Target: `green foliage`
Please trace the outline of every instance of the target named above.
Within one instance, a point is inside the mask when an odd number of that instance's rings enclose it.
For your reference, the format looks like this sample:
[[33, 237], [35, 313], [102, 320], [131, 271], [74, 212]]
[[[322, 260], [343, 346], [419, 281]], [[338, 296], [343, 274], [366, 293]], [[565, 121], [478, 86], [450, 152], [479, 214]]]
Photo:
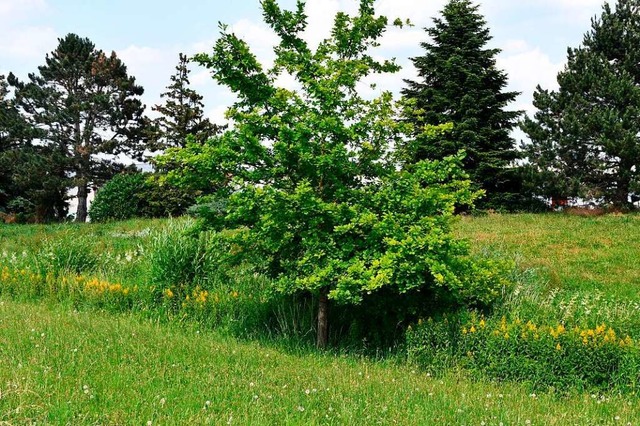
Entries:
[[[381, 292], [404, 295], [421, 290], [444, 303], [492, 303], [504, 284], [495, 265], [478, 263], [467, 257], [468, 247], [451, 236], [449, 224], [456, 206], [469, 206], [477, 196], [459, 165], [462, 155], [435, 162], [420, 162], [400, 172], [391, 151], [412, 127], [397, 120], [399, 108], [387, 91], [371, 101], [360, 96], [355, 87], [367, 75], [398, 71], [394, 61], [378, 61], [370, 54], [387, 27], [387, 18], [375, 15], [372, 0], [361, 0], [358, 15], [337, 14], [331, 35], [313, 51], [301, 37], [307, 19], [301, 2], [295, 11], [283, 11], [274, 0], [262, 2], [265, 20], [280, 38], [273, 69], [265, 71], [245, 43], [224, 28], [212, 54], [197, 54], [194, 60], [212, 70], [213, 78], [236, 93], [239, 100], [226, 114], [235, 124], [233, 128], [203, 145], [189, 144], [185, 150], [173, 150], [159, 160], [180, 164], [168, 178], [181, 180], [186, 185], [216, 184], [227, 188], [200, 210], [210, 228], [238, 230], [221, 236], [232, 249], [225, 255], [229, 264], [247, 263], [273, 280], [275, 288], [283, 294], [312, 294], [342, 304], [359, 304]], [[293, 91], [276, 86], [276, 79], [287, 73], [299, 83], [299, 90]], [[318, 303], [319, 317], [325, 319], [326, 304]]]
[[407, 334], [408, 352], [413, 360], [431, 368], [458, 364], [500, 380], [526, 381], [537, 389], [554, 388], [562, 393], [576, 388], [581, 391], [606, 391], [612, 388], [628, 392], [637, 391], [638, 385], [637, 367], [640, 363], [640, 352], [636, 341], [604, 324], [586, 328], [561, 324], [541, 325], [528, 320], [487, 318], [472, 316], [465, 320], [450, 321], [446, 319], [436, 322], [429, 320], [415, 326]]
[[45, 57], [45, 65], [39, 67], [39, 74], [30, 74], [27, 84], [20, 81], [10, 73], [8, 81], [15, 89], [16, 104], [23, 117], [27, 117], [29, 124], [42, 130], [41, 143], [60, 157], [59, 162], [62, 172], [51, 170], [53, 174], [64, 180], [66, 188], [76, 187], [78, 191], [77, 221], [85, 222], [87, 213], [87, 198], [90, 186], [98, 186], [124, 168], [114, 160], [109, 160], [104, 154], [116, 155], [123, 153], [139, 157], [145, 147], [142, 132], [145, 122], [142, 115], [144, 108], [139, 98], [143, 92], [143, 88], [135, 84], [135, 78], [128, 75], [126, 67], [114, 52], [110, 55], [98, 50], [90, 40], [73, 34], [69, 34], [60, 40], [56, 49]]
[[[414, 140], [410, 140], [400, 146], [404, 162], [411, 163], [426, 159], [442, 159], [464, 149], [467, 154], [463, 164], [473, 183], [486, 191], [486, 200], [479, 201], [483, 207], [488, 208], [518, 210], [518, 205], [513, 204], [522, 189], [518, 176], [510, 172], [509, 167], [518, 156], [510, 132], [515, 127], [520, 111], [506, 111], [507, 106], [515, 100], [517, 92], [504, 92], [508, 82], [506, 74], [497, 68], [496, 58], [500, 50], [486, 48], [491, 38], [485, 19], [478, 11], [479, 7], [468, 0], [452, 0], [447, 2], [439, 17], [434, 19], [434, 26], [425, 29], [430, 41], [420, 43], [426, 53], [411, 59], [418, 71], [419, 80], [404, 80], [407, 85], [402, 92], [408, 104], [403, 119], [414, 124]], [[433, 126], [448, 124], [450, 128], [445, 134], [434, 134]]]
[[164, 104], [152, 106], [152, 110], [162, 114], [153, 123], [150, 147], [155, 150], [163, 150], [170, 147], [185, 147], [188, 135], [201, 144], [206, 140], [220, 131], [220, 127], [211, 123], [204, 115], [203, 111], [204, 105], [202, 101], [203, 97], [189, 87], [189, 77], [190, 71], [188, 67], [189, 61], [186, 55], [180, 53], [179, 62], [176, 68], [176, 74], [171, 76], [171, 84], [167, 87], [168, 91], [159, 95], [166, 100]]
[[141, 173], [118, 174], [109, 181], [97, 192], [96, 196], [89, 209], [89, 216], [93, 222], [102, 222], [112, 220], [123, 220], [138, 217], [174, 217], [184, 215], [188, 208], [195, 203], [195, 197], [192, 192], [177, 187], [166, 182], [156, 175]]
[[531, 140], [531, 144], [525, 147], [531, 165], [533, 180], [539, 194], [546, 196], [579, 197], [610, 202], [622, 207], [629, 207], [629, 196], [636, 191], [638, 183], [640, 144], [640, 74], [638, 70], [638, 44], [640, 40], [640, 18], [637, 0], [618, 0], [615, 7], [604, 3], [602, 15], [592, 21], [592, 28], [584, 37], [582, 45], [576, 49], [569, 49], [567, 66], [558, 75], [559, 90], [551, 91], [538, 87], [534, 95], [534, 106], [538, 109], [533, 118], [526, 118], [521, 125]]
[[0, 212], [10, 215], [18, 222], [45, 222], [65, 219], [67, 214], [66, 199], [66, 187], [63, 169], [64, 160], [56, 151], [45, 146], [32, 144], [32, 140], [43, 137], [42, 132], [27, 121], [20, 113], [16, 105], [16, 100], [7, 98], [9, 91], [4, 76], [0, 76]]
[[123, 174], [117, 175], [110, 180], [97, 192], [94, 200], [90, 206], [89, 215], [92, 222], [103, 222], [109, 220], [123, 220], [143, 216], [144, 200], [140, 197], [140, 193], [143, 192], [146, 185], [146, 176], [142, 174], [136, 173], [134, 174]]

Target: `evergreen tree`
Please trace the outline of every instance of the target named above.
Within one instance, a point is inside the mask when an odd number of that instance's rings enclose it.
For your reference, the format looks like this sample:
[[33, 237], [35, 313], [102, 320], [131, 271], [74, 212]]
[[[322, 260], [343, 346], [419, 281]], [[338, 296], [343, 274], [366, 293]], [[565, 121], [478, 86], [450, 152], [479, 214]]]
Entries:
[[[515, 127], [520, 112], [504, 110], [515, 99], [518, 93], [504, 91], [507, 84], [507, 75], [496, 67], [496, 55], [501, 51], [485, 47], [492, 37], [484, 19], [470, 0], [451, 0], [445, 5], [440, 17], [434, 18], [434, 26], [425, 29], [431, 41], [420, 43], [425, 51], [424, 55], [412, 59], [420, 77], [417, 81], [405, 80], [407, 86], [402, 92], [405, 98], [413, 102], [412, 109], [406, 118], [416, 125], [416, 140], [403, 147], [405, 161], [411, 163], [424, 159], [440, 159], [464, 149], [467, 155], [463, 165], [474, 183], [487, 192], [485, 206], [508, 206], [518, 189], [514, 174], [508, 167], [518, 156], [510, 131]], [[450, 122], [454, 125], [446, 138], [439, 134], [435, 141], [424, 129]]]
[[16, 98], [24, 116], [28, 117], [32, 125], [44, 130], [46, 134], [41, 140], [61, 161], [68, 187], [77, 187], [78, 207], [75, 218], [79, 222], [85, 222], [87, 215], [87, 197], [92, 186], [96, 186], [113, 175], [120, 168], [113, 156], [123, 153], [139, 157], [144, 149], [142, 134], [145, 121], [142, 114], [144, 109], [139, 97], [143, 92], [143, 88], [135, 84], [135, 79], [127, 74], [126, 67], [114, 52], [109, 55], [97, 49], [89, 39], [70, 34], [60, 40], [57, 49], [46, 56], [46, 64], [39, 67], [39, 74], [30, 74], [28, 83], [19, 82], [14, 76], [9, 75], [9, 83], [16, 87]]
[[12, 99], [7, 98], [9, 94], [8, 85], [4, 77], [0, 75], [0, 210], [10, 214], [18, 215], [20, 220], [32, 220], [38, 222], [64, 219], [67, 213], [66, 206], [66, 188], [60, 176], [59, 159], [45, 146], [35, 145], [31, 142], [43, 134], [33, 127], [21, 116]]
[[220, 128], [210, 122], [208, 118], [204, 117], [203, 109], [204, 105], [202, 101], [203, 97], [194, 90], [189, 87], [190, 83], [189, 78], [190, 71], [188, 67], [189, 60], [186, 55], [180, 53], [176, 73], [171, 76], [171, 84], [167, 87], [168, 91], [161, 94], [161, 98], [165, 99], [165, 103], [151, 108], [161, 114], [154, 122], [154, 134], [152, 148], [158, 150], [163, 150], [170, 147], [182, 147], [186, 145], [187, 136], [192, 135], [196, 141], [201, 143], [219, 132]]
[[538, 176], [538, 193], [547, 196], [580, 197], [605, 200], [619, 206], [629, 206], [629, 195], [638, 190], [640, 168], [640, 65], [640, 0], [618, 0], [615, 9], [605, 3], [600, 19], [593, 18], [591, 30], [584, 36], [582, 45], [576, 49], [568, 49], [568, 63], [558, 75], [559, 90], [547, 91], [538, 86], [534, 95], [534, 104], [538, 110], [533, 118], [526, 117], [521, 126], [532, 142], [526, 147], [531, 168]]

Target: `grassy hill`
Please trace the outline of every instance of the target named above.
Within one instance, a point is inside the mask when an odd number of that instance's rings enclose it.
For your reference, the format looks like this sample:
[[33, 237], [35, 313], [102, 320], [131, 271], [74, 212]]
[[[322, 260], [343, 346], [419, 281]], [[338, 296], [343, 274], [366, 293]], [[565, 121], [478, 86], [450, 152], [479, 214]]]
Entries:
[[[406, 361], [401, 351], [380, 359], [364, 358], [349, 350], [320, 354], [300, 341], [263, 339], [249, 329], [258, 322], [261, 305], [250, 293], [264, 283], [239, 271], [233, 282], [213, 283], [206, 289], [198, 287], [179, 307], [177, 299], [149, 280], [153, 266], [148, 260], [167, 248], [158, 243], [172, 228], [183, 229], [186, 220], [171, 221], [132, 221], [102, 225], [0, 226], [0, 424], [413, 424], [640, 424], [635, 387], [626, 393], [593, 391], [581, 388], [540, 391], [529, 381], [492, 382], [487, 376], [453, 366], [434, 376]], [[509, 327], [522, 323], [575, 325], [575, 330], [594, 331], [600, 323], [640, 340], [640, 274], [639, 215], [586, 218], [553, 214], [547, 215], [495, 215], [461, 218], [455, 227], [458, 235], [469, 240], [475, 252], [517, 259], [513, 277], [517, 286], [487, 323], [498, 326], [509, 316]], [[506, 363], [504, 348], [492, 355], [497, 366]], [[550, 347], [552, 358], [561, 353]], [[517, 345], [508, 350], [522, 351]]]

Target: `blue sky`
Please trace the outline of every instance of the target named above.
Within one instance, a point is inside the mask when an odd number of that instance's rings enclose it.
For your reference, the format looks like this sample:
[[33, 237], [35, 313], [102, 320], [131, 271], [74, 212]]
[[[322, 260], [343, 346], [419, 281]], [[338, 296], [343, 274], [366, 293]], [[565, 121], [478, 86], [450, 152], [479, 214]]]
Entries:
[[[261, 59], [269, 63], [274, 36], [262, 22], [258, 0], [153, 0], [0, 0], [0, 75], [11, 71], [23, 78], [44, 62], [45, 55], [57, 46], [57, 38], [72, 32], [91, 39], [100, 49], [117, 52], [145, 90], [144, 100], [148, 107], [157, 103], [174, 70], [179, 52], [190, 54], [209, 51], [218, 34], [218, 22], [228, 23], [236, 33], [247, 40]], [[546, 88], [555, 88], [555, 76], [565, 62], [567, 46], [577, 46], [590, 26], [590, 19], [600, 13], [604, 0], [479, 0], [481, 13], [485, 15], [494, 38], [492, 46], [503, 50], [498, 59], [498, 65], [510, 76], [510, 89], [523, 92], [512, 108], [532, 111], [531, 96], [537, 83]], [[413, 78], [415, 72], [408, 58], [422, 54], [419, 43], [427, 38], [423, 30], [444, 4], [446, 0], [377, 0], [376, 5], [378, 11], [390, 17], [410, 18], [415, 27], [389, 31], [378, 54], [384, 57], [396, 57], [404, 69], [398, 74], [377, 79], [378, 87], [396, 92], [402, 87], [402, 78]], [[307, 6], [310, 17], [308, 40], [316, 42], [328, 34], [333, 15], [339, 10], [353, 10], [357, 5], [357, 0], [307, 0]], [[225, 109], [234, 99], [224, 88], [218, 87], [204, 70], [194, 67], [191, 78], [194, 88], [204, 95], [207, 115], [219, 123]], [[295, 0], [280, 0], [283, 7], [292, 7]]]

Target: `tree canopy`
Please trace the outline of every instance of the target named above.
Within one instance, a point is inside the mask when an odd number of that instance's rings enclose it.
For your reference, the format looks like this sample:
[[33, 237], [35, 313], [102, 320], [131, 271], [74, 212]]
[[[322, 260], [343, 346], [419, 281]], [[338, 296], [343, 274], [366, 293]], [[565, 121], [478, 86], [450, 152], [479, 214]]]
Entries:
[[[199, 180], [204, 177], [198, 170], [209, 170], [212, 184], [229, 183], [207, 215], [211, 227], [237, 230], [217, 234], [230, 244], [229, 261], [250, 259], [257, 270], [273, 278], [277, 290], [287, 293], [311, 293], [318, 300], [318, 346], [327, 345], [328, 303], [361, 303], [376, 294], [387, 291], [407, 297], [446, 298], [459, 302], [485, 303], [495, 297], [502, 282], [494, 276], [495, 268], [469, 259], [466, 245], [453, 238], [449, 224], [455, 205], [468, 205], [477, 196], [459, 166], [462, 156], [447, 157], [439, 162], [418, 162], [400, 172], [391, 147], [403, 141], [413, 126], [398, 119], [399, 108], [388, 91], [369, 101], [358, 92], [357, 84], [368, 75], [398, 71], [394, 61], [378, 60], [372, 52], [389, 24], [387, 18], [375, 14], [373, 0], [361, 0], [356, 16], [337, 13], [331, 34], [313, 50], [303, 37], [307, 19], [302, 1], [294, 11], [282, 10], [274, 0], [262, 1], [264, 19], [280, 39], [273, 68], [265, 70], [246, 44], [224, 26], [212, 53], [195, 55], [195, 61], [212, 70], [213, 78], [236, 93], [238, 100], [227, 113], [235, 126], [197, 149], [193, 145], [166, 154], [185, 165], [173, 174], [188, 181], [194, 173]], [[284, 74], [294, 78], [299, 89], [293, 90], [277, 86], [278, 77]]]
[[545, 90], [539, 86], [534, 95], [534, 106], [538, 109], [533, 118], [525, 118], [522, 127], [532, 141], [526, 148], [531, 168], [538, 177], [538, 193], [545, 196], [580, 197], [597, 200], [601, 199], [619, 206], [628, 206], [632, 194], [638, 191], [640, 167], [640, 55], [638, 48], [640, 41], [640, 2], [636, 0], [618, 0], [614, 8], [605, 2], [601, 17], [592, 19], [591, 30], [585, 34], [581, 47], [568, 50], [567, 66], [558, 75], [559, 90], [553, 91]]
[[145, 122], [143, 115], [144, 108], [139, 98], [143, 92], [143, 88], [135, 84], [135, 78], [128, 75], [126, 67], [113, 51], [109, 56], [97, 48], [89, 39], [70, 34], [60, 39], [56, 49], [45, 57], [45, 65], [39, 67], [39, 72], [30, 74], [28, 83], [21, 82], [10, 73], [9, 82], [15, 88], [17, 105], [30, 124], [44, 131], [40, 142], [56, 153], [63, 169], [61, 177], [66, 180], [67, 187], [77, 187], [78, 207], [75, 220], [85, 222], [87, 215], [87, 196], [92, 186], [99, 185], [123, 167], [112, 156], [123, 153], [138, 157], [144, 149], [143, 129]]
[[191, 135], [195, 141], [202, 143], [207, 139], [220, 131], [220, 127], [212, 123], [204, 115], [203, 97], [194, 90], [189, 87], [190, 83], [189, 78], [190, 71], [188, 67], [189, 60], [185, 54], [180, 53], [176, 73], [170, 77], [171, 83], [161, 97], [165, 102], [152, 107], [152, 110], [162, 114], [153, 121], [155, 132], [150, 148], [162, 150], [171, 147], [184, 147], [187, 142], [187, 137]]
[[[518, 156], [510, 131], [516, 126], [520, 112], [506, 109], [519, 93], [505, 91], [508, 81], [507, 75], [496, 66], [496, 58], [500, 50], [486, 47], [492, 38], [485, 20], [471, 0], [449, 0], [438, 17], [434, 18], [434, 26], [425, 29], [429, 40], [421, 43], [425, 54], [411, 59], [418, 71], [418, 80], [405, 80], [406, 86], [402, 91], [403, 96], [414, 103], [404, 118], [414, 124], [416, 140], [404, 146], [405, 161], [410, 163], [425, 159], [440, 159], [454, 154], [463, 149], [467, 155], [462, 164], [475, 184], [486, 191], [487, 197], [483, 204], [490, 207], [502, 207], [509, 204], [520, 189], [516, 178], [509, 167]], [[434, 139], [424, 127], [447, 124], [453, 125], [449, 132]]]

